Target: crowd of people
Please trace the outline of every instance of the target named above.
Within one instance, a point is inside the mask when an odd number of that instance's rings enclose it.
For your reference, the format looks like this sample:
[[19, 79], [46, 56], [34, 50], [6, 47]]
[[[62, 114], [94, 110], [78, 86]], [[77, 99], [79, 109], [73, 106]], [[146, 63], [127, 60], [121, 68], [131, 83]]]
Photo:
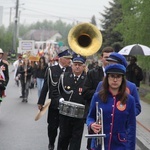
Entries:
[[[29, 91], [32, 83], [37, 86], [37, 91], [38, 99], [37, 104], [40, 111], [43, 109], [47, 95], [51, 102], [48, 111], [47, 123], [48, 125], [47, 130], [48, 140], [49, 138], [48, 150], [54, 150], [57, 146], [57, 150], [80, 150], [84, 125], [86, 122], [89, 135], [101, 134], [103, 129], [105, 136], [102, 143], [98, 143], [98, 138], [91, 138], [87, 139], [87, 147], [84, 149], [91, 150], [100, 150], [103, 148], [109, 150], [129, 150], [135, 150], [136, 140], [136, 116], [140, 115], [141, 109], [140, 100], [138, 90], [143, 77], [142, 69], [134, 62], [138, 61], [135, 57], [131, 57], [131, 63], [128, 65], [125, 57], [120, 54], [116, 53], [112, 47], [105, 47], [101, 52], [100, 60], [102, 65], [100, 67], [96, 61], [92, 67], [92, 65], [86, 66], [86, 58], [77, 53], [70, 53], [70, 48], [62, 46], [59, 51], [57, 63], [50, 64], [46, 62], [45, 57], [41, 56], [38, 62], [31, 61], [27, 56], [19, 55], [17, 60], [13, 64], [15, 70], [14, 73], [14, 79], [17, 85], [21, 87], [21, 94], [22, 102], [28, 102]], [[8, 63], [2, 59], [3, 54], [3, 50], [0, 48], [0, 102], [2, 102], [2, 97], [6, 94], [4, 92], [9, 80]], [[103, 120], [97, 121], [97, 108], [103, 110]], [[56, 143], [56, 137], [58, 136], [58, 143]], [[60, 131], [58, 135], [58, 128]], [[96, 105], [97, 101], [99, 105]]]

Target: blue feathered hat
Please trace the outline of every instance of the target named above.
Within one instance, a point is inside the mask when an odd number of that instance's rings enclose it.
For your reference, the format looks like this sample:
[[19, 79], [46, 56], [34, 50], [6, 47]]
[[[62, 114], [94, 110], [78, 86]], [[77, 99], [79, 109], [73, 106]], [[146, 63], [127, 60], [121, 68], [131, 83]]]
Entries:
[[106, 65], [105, 72], [106, 74], [110, 74], [108, 73], [115, 74], [121, 74], [125, 75], [126, 71], [126, 69], [124, 65], [118, 64], [111, 64], [107, 66]]
[[113, 51], [107, 59], [105, 60], [110, 61], [111, 61], [124, 65], [126, 67], [127, 67], [127, 63], [126, 58], [122, 55], [118, 53], [114, 52]]

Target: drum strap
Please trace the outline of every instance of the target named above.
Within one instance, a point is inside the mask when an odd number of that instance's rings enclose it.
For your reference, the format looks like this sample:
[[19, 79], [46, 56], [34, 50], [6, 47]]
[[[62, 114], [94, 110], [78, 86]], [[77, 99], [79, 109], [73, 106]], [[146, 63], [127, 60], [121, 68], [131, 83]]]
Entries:
[[71, 98], [73, 94], [73, 90], [67, 91], [65, 90], [64, 85], [64, 81], [63, 83], [64, 77], [64, 73], [62, 73], [60, 77], [60, 79], [58, 85], [58, 89], [59, 93], [61, 93], [59, 88], [61, 83], [62, 88], [65, 93], [69, 95], [70, 94], [71, 94], [68, 101], [70, 101]]

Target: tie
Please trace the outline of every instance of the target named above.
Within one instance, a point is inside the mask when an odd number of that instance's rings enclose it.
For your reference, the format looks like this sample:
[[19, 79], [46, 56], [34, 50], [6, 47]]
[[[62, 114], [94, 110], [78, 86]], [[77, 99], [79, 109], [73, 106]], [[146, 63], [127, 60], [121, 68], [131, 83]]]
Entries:
[[74, 79], [75, 83], [77, 83], [78, 77], [79, 76], [75, 76]]
[[60, 69], [63, 71], [61, 72], [65, 72], [65, 68]]

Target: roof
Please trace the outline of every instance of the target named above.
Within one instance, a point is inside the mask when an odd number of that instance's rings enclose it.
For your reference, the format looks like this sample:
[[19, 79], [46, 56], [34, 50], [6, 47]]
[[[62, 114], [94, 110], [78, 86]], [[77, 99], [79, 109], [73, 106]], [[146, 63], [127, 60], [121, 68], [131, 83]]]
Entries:
[[58, 31], [52, 30], [51, 31], [47, 30], [31, 30], [25, 34], [22, 38], [22, 40], [28, 40], [43, 41], [47, 41], [49, 39], [54, 38], [54, 36], [57, 35], [55, 38], [61, 38], [62, 36]]

